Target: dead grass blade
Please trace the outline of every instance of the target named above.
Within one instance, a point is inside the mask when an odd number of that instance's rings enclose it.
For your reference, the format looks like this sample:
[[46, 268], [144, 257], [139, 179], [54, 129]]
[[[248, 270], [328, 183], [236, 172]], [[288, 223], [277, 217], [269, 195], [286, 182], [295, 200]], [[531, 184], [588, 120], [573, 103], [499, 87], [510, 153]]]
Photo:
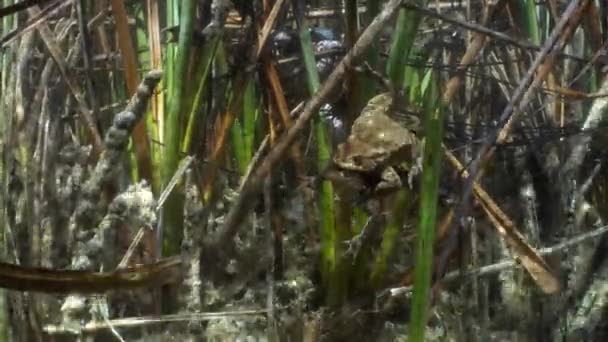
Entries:
[[[546, 293], [550, 294], [558, 292], [560, 288], [559, 280], [552, 273], [548, 265], [540, 255], [537, 250], [528, 243], [525, 238], [515, 227], [513, 222], [499, 207], [491, 198], [487, 192], [475, 181], [473, 187], [474, 194], [501, 237], [507, 242], [512, 251], [540, 288]], [[452, 164], [461, 175], [464, 180], [468, 177], [468, 173], [454, 155], [444, 146], [445, 155]]]

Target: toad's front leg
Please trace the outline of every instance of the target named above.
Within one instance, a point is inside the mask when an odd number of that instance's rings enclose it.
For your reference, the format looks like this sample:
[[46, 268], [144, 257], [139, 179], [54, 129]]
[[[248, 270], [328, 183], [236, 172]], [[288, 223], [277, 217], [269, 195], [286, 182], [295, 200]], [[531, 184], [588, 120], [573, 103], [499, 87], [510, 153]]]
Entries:
[[399, 175], [393, 167], [388, 167], [381, 171], [380, 179], [381, 178], [375, 189], [376, 194], [380, 195], [390, 193], [395, 191], [402, 187], [403, 184]]
[[411, 189], [413, 189], [413, 179], [422, 173], [422, 155], [421, 155], [417, 157], [416, 156], [414, 163], [410, 166], [408, 171], [407, 174], [407, 181], [410, 188]]

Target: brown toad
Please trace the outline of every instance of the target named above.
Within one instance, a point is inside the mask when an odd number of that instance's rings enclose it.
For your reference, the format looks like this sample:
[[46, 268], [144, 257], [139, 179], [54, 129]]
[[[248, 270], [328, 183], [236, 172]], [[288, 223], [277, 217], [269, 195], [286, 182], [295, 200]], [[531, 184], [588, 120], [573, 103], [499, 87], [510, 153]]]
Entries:
[[393, 120], [390, 116], [393, 99], [390, 93], [383, 93], [371, 99], [353, 124], [351, 133], [346, 142], [339, 145], [333, 157], [334, 169], [330, 177], [335, 181], [339, 181], [354, 191], [371, 190], [373, 194], [382, 194], [394, 191], [403, 185], [398, 171], [404, 171], [408, 173], [408, 182], [411, 188], [412, 179], [419, 171], [419, 140], [412, 131]]

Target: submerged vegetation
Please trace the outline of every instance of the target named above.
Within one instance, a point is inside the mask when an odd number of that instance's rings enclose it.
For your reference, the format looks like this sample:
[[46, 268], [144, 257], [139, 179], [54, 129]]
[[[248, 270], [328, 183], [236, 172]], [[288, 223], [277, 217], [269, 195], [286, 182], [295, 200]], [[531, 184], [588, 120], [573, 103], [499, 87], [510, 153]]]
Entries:
[[504, 341], [603, 340], [608, 290], [603, 280], [608, 269], [604, 217], [607, 201], [604, 143], [607, 82], [605, 76], [606, 8], [586, 0], [537, 2], [529, 0], [481, 2], [270, 0], [22, 1], [4, 0], [0, 2], [0, 111], [2, 260], [0, 268], [0, 341], [74, 340], [86, 335], [98, 339], [330, 341]]

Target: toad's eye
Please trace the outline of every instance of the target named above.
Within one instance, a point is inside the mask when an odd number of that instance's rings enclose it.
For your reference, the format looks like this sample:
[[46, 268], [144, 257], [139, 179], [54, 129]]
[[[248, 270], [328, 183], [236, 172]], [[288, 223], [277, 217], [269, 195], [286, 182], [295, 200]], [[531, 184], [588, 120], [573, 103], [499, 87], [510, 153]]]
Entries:
[[352, 158], [353, 164], [357, 165], [361, 165], [363, 160], [361, 156], [355, 156]]

